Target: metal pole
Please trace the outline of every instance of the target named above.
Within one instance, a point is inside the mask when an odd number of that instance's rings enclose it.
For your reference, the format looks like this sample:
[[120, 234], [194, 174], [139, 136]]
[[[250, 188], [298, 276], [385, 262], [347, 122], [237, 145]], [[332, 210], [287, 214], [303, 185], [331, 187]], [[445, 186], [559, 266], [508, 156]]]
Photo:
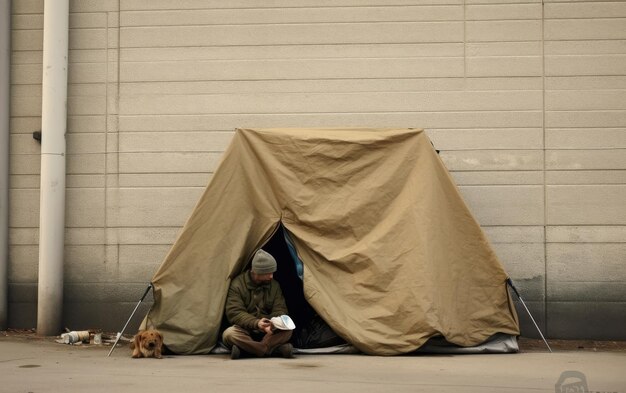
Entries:
[[0, 331], [8, 328], [8, 252], [9, 222], [9, 170], [10, 122], [10, 76], [11, 54], [11, 0], [0, 0], [0, 126]]
[[107, 356], [108, 357], [110, 356], [116, 347], [121, 337], [132, 318], [140, 305], [141, 304], [151, 288], [152, 288], [152, 283], [150, 283], [146, 289], [143, 295], [135, 307], [127, 321], [120, 332], [117, 333], [116, 339], [112, 347]]
[[518, 291], [510, 278], [507, 278], [506, 282], [511, 288], [514, 292], [518, 298], [528, 314], [531, 320], [535, 326], [541, 337], [548, 349], [551, 354], [553, 352], [552, 351], [549, 345], [541, 331], [538, 325], [530, 312]]
[[44, 0], [43, 61], [42, 104], [41, 186], [40, 215], [39, 266], [37, 333], [45, 336], [58, 334], [62, 326], [65, 211], [65, 171], [67, 108], [68, 32], [69, 0]]

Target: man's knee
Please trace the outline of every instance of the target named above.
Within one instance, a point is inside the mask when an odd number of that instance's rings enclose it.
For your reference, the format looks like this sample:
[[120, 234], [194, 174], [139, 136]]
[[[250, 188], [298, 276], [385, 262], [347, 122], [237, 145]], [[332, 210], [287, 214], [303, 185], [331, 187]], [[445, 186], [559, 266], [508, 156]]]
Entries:
[[241, 340], [246, 338], [250, 336], [246, 331], [238, 326], [235, 325], [228, 328], [223, 332], [222, 337], [223, 342], [228, 345], [231, 346]]
[[235, 326], [231, 326], [224, 331], [222, 335], [222, 339], [225, 344], [232, 345], [233, 341], [232, 340], [237, 333], [236, 327]]

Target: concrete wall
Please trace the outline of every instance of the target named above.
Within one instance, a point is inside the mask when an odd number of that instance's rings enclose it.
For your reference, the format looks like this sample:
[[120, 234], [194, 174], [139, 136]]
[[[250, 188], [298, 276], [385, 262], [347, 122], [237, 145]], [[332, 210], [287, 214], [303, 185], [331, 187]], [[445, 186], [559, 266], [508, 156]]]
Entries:
[[[102, 0], [71, 3], [66, 255], [66, 325], [72, 328], [95, 327], [119, 330], [190, 212], [237, 127], [330, 126], [398, 126], [426, 128], [501, 259], [550, 337], [626, 338], [626, 66], [626, 3], [597, 1], [435, 0], [397, 0], [390, 7], [377, 0], [296, 0], [248, 1], [186, 0]], [[30, 135], [40, 127], [43, 0], [13, 1], [13, 39], [10, 252], [10, 325], [31, 328], [36, 320], [39, 146]], [[524, 334], [535, 334], [522, 315]]]

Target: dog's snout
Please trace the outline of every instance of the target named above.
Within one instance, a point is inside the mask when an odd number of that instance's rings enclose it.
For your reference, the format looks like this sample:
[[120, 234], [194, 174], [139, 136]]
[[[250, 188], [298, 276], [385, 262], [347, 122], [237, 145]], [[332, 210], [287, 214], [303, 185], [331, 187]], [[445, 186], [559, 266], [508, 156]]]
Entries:
[[155, 343], [153, 342], [149, 342], [148, 345], [149, 348], [153, 348], [155, 347]]

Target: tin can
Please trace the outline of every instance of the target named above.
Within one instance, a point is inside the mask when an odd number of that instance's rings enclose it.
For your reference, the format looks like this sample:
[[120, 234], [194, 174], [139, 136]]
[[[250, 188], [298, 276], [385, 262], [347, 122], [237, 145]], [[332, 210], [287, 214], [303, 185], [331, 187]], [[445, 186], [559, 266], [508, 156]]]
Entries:
[[102, 333], [95, 333], [94, 336], [93, 343], [97, 345], [101, 345], [102, 343]]

